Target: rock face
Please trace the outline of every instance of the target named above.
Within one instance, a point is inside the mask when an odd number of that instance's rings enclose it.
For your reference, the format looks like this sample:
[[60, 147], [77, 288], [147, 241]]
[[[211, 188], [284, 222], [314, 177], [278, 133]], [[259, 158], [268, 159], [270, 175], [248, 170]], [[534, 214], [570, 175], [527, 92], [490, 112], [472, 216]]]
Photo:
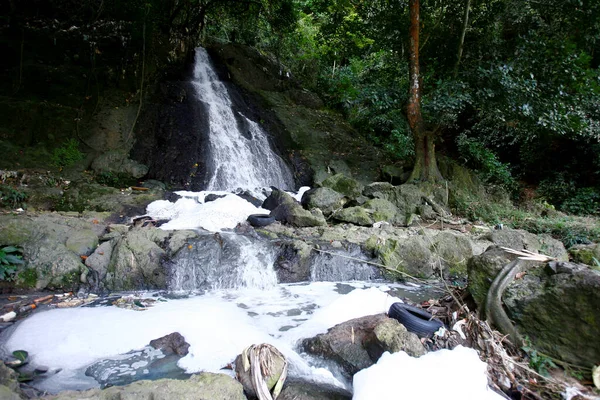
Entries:
[[311, 189], [304, 193], [301, 203], [308, 210], [315, 208], [317, 208], [321, 210], [325, 216], [329, 216], [336, 210], [341, 209], [348, 200], [343, 194], [339, 193], [332, 189], [327, 187], [321, 187], [312, 189]]
[[350, 378], [357, 372], [374, 364], [385, 351], [393, 352], [402, 350], [413, 356], [419, 356], [425, 354], [425, 349], [416, 335], [407, 331], [398, 321], [389, 318], [383, 314], [379, 314], [351, 320], [335, 326], [326, 333], [318, 335], [313, 338], [306, 339], [301, 343], [308, 353], [320, 356], [336, 362]]
[[95, 158], [91, 166], [96, 173], [106, 173], [125, 174], [135, 179], [142, 177], [148, 173], [148, 167], [133, 160], [129, 159], [126, 152], [117, 150], [110, 150]]
[[43, 399], [52, 400], [78, 400], [82, 399], [93, 400], [131, 399], [142, 400], [170, 400], [174, 399], [189, 400], [247, 400], [241, 384], [227, 375], [211, 373], [202, 373], [185, 380], [162, 379], [153, 381], [138, 381], [126, 386], [111, 387], [103, 390], [95, 389], [81, 392], [67, 391], [54, 396], [47, 396]]
[[306, 210], [298, 203], [285, 203], [280, 205], [271, 212], [270, 216], [281, 222], [285, 222], [294, 226], [299, 227], [322, 226], [327, 224], [322, 213], [315, 210], [312, 212]]
[[486, 238], [498, 246], [508, 247], [513, 249], [520, 250], [525, 249], [530, 251], [542, 253], [556, 258], [561, 261], [568, 261], [568, 254], [562, 242], [555, 239], [548, 235], [536, 235], [523, 230], [505, 229], [491, 231]]
[[[552, 356], [577, 365], [592, 366], [600, 360], [600, 343], [596, 337], [600, 329], [599, 313], [600, 307], [600, 272], [594, 270], [585, 265], [558, 261], [545, 264], [526, 264], [526, 273], [522, 279], [517, 279], [508, 286], [502, 298], [508, 315], [514, 322], [521, 336], [530, 338], [535, 347]], [[493, 248], [469, 261], [469, 289], [476, 301], [480, 304], [484, 301], [489, 284], [498, 272], [510, 259], [501, 249]]]

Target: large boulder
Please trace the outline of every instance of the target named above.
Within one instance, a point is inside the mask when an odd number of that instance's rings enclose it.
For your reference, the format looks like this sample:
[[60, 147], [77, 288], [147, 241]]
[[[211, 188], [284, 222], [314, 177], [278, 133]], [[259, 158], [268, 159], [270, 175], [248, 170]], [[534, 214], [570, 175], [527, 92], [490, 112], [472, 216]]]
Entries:
[[468, 236], [455, 231], [446, 230], [438, 233], [432, 238], [430, 248], [435, 254], [445, 271], [453, 275], [466, 275], [467, 269], [467, 261], [473, 256], [474, 252], [473, 244], [471, 240]]
[[303, 194], [301, 203], [305, 208], [309, 209], [317, 208], [321, 210], [325, 216], [328, 216], [335, 211], [342, 208], [347, 201], [347, 198], [343, 195], [328, 187], [312, 188]]
[[428, 278], [434, 275], [436, 266], [438, 262], [434, 256], [430, 248], [430, 243], [424, 238], [420, 236], [411, 236], [404, 239], [396, 238], [384, 238], [373, 236], [365, 243], [365, 248], [373, 253], [379, 260], [382, 264], [391, 269], [417, 277]]
[[488, 291], [492, 282], [505, 265], [514, 260], [516, 256], [508, 253], [496, 246], [491, 246], [482, 254], [474, 256], [468, 260], [467, 266], [468, 278], [468, 289], [473, 298], [478, 306], [484, 306]]
[[302, 345], [306, 352], [334, 361], [338, 364], [349, 378], [357, 372], [374, 364], [385, 351], [393, 352], [402, 350], [415, 357], [425, 354], [426, 350], [415, 333], [410, 333], [398, 322], [389, 318], [383, 314], [378, 314], [349, 320], [330, 329], [325, 334], [320, 334], [315, 337], [303, 340]]
[[95, 158], [90, 167], [97, 173], [125, 174], [135, 179], [142, 177], [148, 173], [148, 167], [128, 158], [126, 153], [128, 152], [116, 150], [110, 150]]
[[395, 186], [386, 182], [375, 182], [366, 186], [363, 190], [363, 195], [371, 198], [387, 200], [396, 207], [398, 223], [405, 224], [408, 222], [412, 214], [418, 214], [427, 219], [432, 218], [435, 214], [432, 209], [430, 203], [434, 204], [439, 208], [436, 210], [444, 213], [448, 212], [444, 209], [446, 202], [445, 196], [441, 189], [436, 187], [426, 187], [413, 184], [406, 184]]
[[[597, 339], [597, 333], [600, 329], [600, 320], [598, 312], [600, 308], [600, 273], [583, 264], [576, 264], [565, 262], [538, 263], [522, 261], [525, 274], [521, 279], [515, 279], [507, 288], [503, 296], [503, 300], [508, 317], [513, 320], [518, 331], [522, 337], [529, 337], [536, 348], [554, 357], [577, 365], [592, 366], [600, 360], [600, 343]], [[501, 269], [515, 257], [496, 247], [492, 247], [481, 255], [473, 257], [468, 263], [469, 279], [469, 290], [478, 304], [484, 304], [490, 284]]]
[[157, 289], [164, 289], [167, 285], [167, 274], [162, 265], [167, 253], [159, 246], [165, 243], [169, 236], [169, 232], [152, 228], [142, 228], [129, 231], [124, 237], [117, 239], [111, 257], [104, 280], [106, 287], [112, 290]]
[[294, 226], [299, 227], [322, 226], [328, 225], [322, 213], [316, 209], [311, 211], [305, 210], [299, 203], [296, 202], [292, 203], [284, 203], [276, 207], [270, 214], [270, 216], [281, 222], [285, 222]]
[[371, 226], [375, 222], [372, 218], [370, 213], [364, 207], [358, 206], [353, 207], [349, 207], [341, 210], [333, 214], [333, 218], [338, 221], [351, 223], [356, 225], [365, 226]]
[[187, 400], [247, 400], [241, 384], [228, 375], [203, 372], [186, 380], [164, 379], [138, 381], [125, 386], [116, 386], [101, 390], [93, 389], [81, 392], [67, 391], [54, 395], [42, 397], [47, 400], [78, 400], [82, 399], [93, 400], [131, 399], [142, 400], [170, 400], [174, 399]]
[[578, 365], [592, 368], [600, 359], [600, 342], [597, 337], [600, 327], [600, 272], [592, 269], [585, 265], [565, 262], [551, 262], [545, 265], [537, 266], [507, 288], [504, 297], [504, 301], [509, 316], [514, 322], [521, 335], [529, 337], [536, 348], [556, 358]]
[[405, 215], [399, 215], [399, 211], [397, 207], [392, 203], [384, 199], [377, 199], [371, 199], [367, 201], [363, 204], [363, 208], [370, 212], [372, 219], [376, 222], [381, 221], [385, 221], [394, 224], [398, 223], [402, 224], [405, 220]]
[[562, 242], [546, 234], [538, 235], [533, 234], [524, 230], [506, 229], [492, 230], [485, 238], [498, 246], [506, 247], [518, 250], [523, 249], [544, 254], [556, 258], [561, 261], [568, 261], [568, 254]]
[[357, 181], [343, 174], [336, 174], [325, 179], [321, 184], [323, 187], [327, 187], [337, 192], [342, 194], [350, 199], [353, 199], [360, 196], [364, 187]]
[[285, 192], [274, 188], [271, 193], [264, 201], [262, 205], [262, 208], [272, 211], [279, 206], [285, 204], [299, 204], [292, 196]]
[[26, 265], [18, 270], [16, 277], [16, 285], [25, 288], [75, 290], [79, 286], [82, 276], [86, 269], [80, 256], [90, 252], [98, 241], [98, 237], [107, 227], [100, 222], [107, 216], [103, 214], [53, 213], [48, 214], [12, 215], [0, 215], [0, 244], [16, 246], [23, 248], [23, 257]]

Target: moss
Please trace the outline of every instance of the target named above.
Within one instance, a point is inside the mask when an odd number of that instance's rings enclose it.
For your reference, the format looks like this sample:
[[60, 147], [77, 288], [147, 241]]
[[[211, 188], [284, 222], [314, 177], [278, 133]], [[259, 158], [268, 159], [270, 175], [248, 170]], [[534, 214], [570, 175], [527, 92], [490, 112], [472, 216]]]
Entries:
[[36, 269], [32, 268], [28, 268], [19, 273], [16, 280], [18, 287], [26, 289], [31, 289], [35, 288], [38, 280], [38, 273]]
[[328, 187], [339, 193], [340, 193], [350, 198], [354, 198], [360, 196], [362, 192], [362, 187], [357, 181], [342, 174], [336, 174], [324, 180], [321, 184], [325, 187]]
[[63, 289], [74, 289], [78, 287], [80, 282], [80, 276], [81, 272], [78, 270], [74, 270], [65, 274], [61, 277], [61, 281], [60, 281]]
[[276, 233], [269, 231], [265, 229], [256, 229], [256, 232], [260, 235], [268, 239], [275, 240], [273, 239], [278, 239], [278, 235]]

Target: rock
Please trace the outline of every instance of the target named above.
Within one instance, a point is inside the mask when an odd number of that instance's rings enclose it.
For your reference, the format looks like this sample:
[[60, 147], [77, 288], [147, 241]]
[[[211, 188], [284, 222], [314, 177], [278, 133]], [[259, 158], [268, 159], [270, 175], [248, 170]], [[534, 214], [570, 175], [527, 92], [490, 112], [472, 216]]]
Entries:
[[275, 262], [274, 267], [277, 274], [278, 282], [283, 283], [291, 283], [309, 281], [311, 274], [311, 253], [312, 246], [301, 240], [295, 240], [291, 242], [283, 243], [280, 247], [280, 251]]
[[174, 353], [180, 356], [184, 356], [188, 354], [190, 345], [186, 342], [184, 337], [178, 332], [175, 332], [157, 339], [152, 340], [149, 344], [154, 348], [162, 350], [163, 353], [168, 355]]
[[212, 193], [209, 194], [204, 197], [204, 201], [205, 203], [217, 200], [217, 199], [225, 197], [227, 195], [219, 195]]
[[372, 219], [376, 222], [381, 221], [386, 221], [393, 224], [398, 223], [404, 223], [404, 216], [399, 216], [397, 207], [393, 204], [387, 200], [383, 199], [372, 199], [365, 202], [363, 206], [366, 210], [370, 211]]
[[278, 221], [285, 222], [294, 226], [299, 227], [322, 226], [327, 224], [322, 214], [314, 214], [306, 210], [298, 203], [294, 201], [278, 205], [269, 215]]
[[467, 264], [468, 280], [468, 289], [477, 305], [481, 306], [485, 304], [485, 300], [490, 286], [496, 276], [504, 266], [517, 257], [508, 253], [496, 246], [492, 246], [486, 250], [483, 254], [475, 256], [468, 260]]
[[358, 225], [365, 226], [371, 226], [374, 222], [369, 212], [365, 208], [358, 206], [343, 209], [337, 212], [333, 216], [333, 218], [339, 221], [346, 222]]
[[261, 207], [263, 203], [264, 202], [256, 198], [253, 194], [248, 191], [244, 191], [240, 193], [236, 193], [237, 196], [249, 202], [256, 207]]
[[285, 192], [274, 188], [271, 193], [265, 200], [262, 204], [262, 208], [273, 211], [274, 209], [283, 204], [299, 204], [292, 196]]
[[[520, 261], [525, 263], [522, 270], [526, 272], [522, 278], [514, 280], [507, 288], [503, 296], [503, 301], [509, 318], [513, 320], [518, 331], [522, 337], [528, 336], [535, 348], [554, 357], [576, 365], [591, 366], [600, 358], [600, 343], [596, 338], [600, 325], [598, 314], [600, 307], [600, 273], [584, 265], [565, 262], [552, 262], [545, 264]], [[473, 257], [468, 263], [469, 281], [469, 290], [478, 305], [484, 304], [490, 284], [502, 267], [515, 258], [497, 247], [492, 247], [480, 256]]]
[[503, 299], [509, 316], [514, 322], [521, 335], [529, 337], [536, 348], [549, 355], [573, 364], [591, 368], [600, 361], [600, 342], [597, 336], [600, 331], [600, 273], [583, 264], [577, 264], [565, 262], [551, 262], [546, 266], [537, 266], [527, 272], [523, 279], [517, 280], [507, 288]]
[[593, 267], [600, 268], [600, 244], [581, 244], [579, 245], [575, 245], [569, 248], [568, 252], [574, 262], [587, 264]]
[[126, 386], [115, 386], [103, 390], [94, 389], [81, 392], [67, 391], [54, 395], [43, 397], [47, 400], [78, 400], [82, 399], [93, 400], [131, 399], [140, 400], [170, 400], [174, 399], [183, 400], [247, 400], [243, 393], [242, 385], [232, 378], [224, 374], [206, 373], [200, 373], [186, 380], [162, 379], [151, 381], [146, 380], [135, 382]]
[[321, 384], [315, 383], [317, 382], [288, 379], [281, 394], [277, 399], [280, 400], [351, 400], [352, 394], [338, 387]]
[[148, 167], [128, 158], [125, 152], [117, 150], [110, 150], [95, 158], [90, 167], [97, 173], [107, 173], [126, 174], [136, 179], [142, 177], [148, 173]]
[[342, 174], [336, 174], [325, 179], [321, 184], [323, 187], [327, 187], [349, 198], [349, 199], [353, 199], [361, 195], [363, 188], [363, 186], [355, 180], [346, 176]]
[[97, 272], [99, 281], [103, 280], [106, 276], [112, 255], [112, 252], [116, 241], [107, 241], [98, 246], [94, 252], [85, 261], [85, 265]]
[[162, 264], [166, 257], [166, 253], [159, 245], [164, 243], [169, 236], [168, 232], [152, 228], [140, 228], [129, 231], [125, 237], [117, 239], [105, 279], [105, 284], [108, 289], [113, 290], [165, 289], [167, 275]]
[[349, 378], [357, 372], [374, 364], [385, 351], [394, 351], [405, 350], [409, 355], [416, 356], [424, 354], [425, 349], [416, 335], [408, 332], [397, 321], [393, 322], [384, 314], [378, 314], [350, 320], [329, 329], [327, 333], [320, 334], [315, 337], [302, 340], [302, 346], [306, 352], [337, 362]]
[[67, 239], [66, 243], [66, 247], [73, 252], [78, 255], [89, 255], [98, 245], [98, 235], [94, 231], [90, 230], [82, 230], [72, 235]]
[[197, 232], [190, 230], [177, 230], [173, 231], [169, 240], [167, 248], [170, 255], [173, 255], [179, 251], [183, 247], [191, 240], [196, 238], [199, 236]]
[[410, 275], [424, 278], [428, 278], [434, 275], [434, 268], [436, 267], [437, 261], [430, 249], [430, 245], [422, 236], [411, 236], [403, 240], [392, 238], [385, 239], [374, 236], [365, 243], [365, 247], [373, 252], [379, 259], [382, 264], [388, 267]]
[[440, 232], [432, 238], [431, 251], [435, 253], [442, 265], [445, 271], [452, 273], [454, 275], [466, 275], [467, 271], [467, 263], [474, 253], [473, 245], [469, 237], [454, 231], [447, 230]]
[[309, 189], [302, 197], [301, 203], [305, 208], [309, 209], [317, 208], [321, 210], [325, 216], [328, 216], [336, 210], [341, 209], [347, 201], [345, 196], [328, 187]]
[[403, 224], [407, 223], [408, 216], [419, 213], [419, 210], [422, 210], [424, 194], [419, 186], [412, 184], [406, 184], [398, 186], [394, 186], [386, 182], [374, 182], [363, 189], [363, 194], [368, 197], [386, 200], [394, 205], [397, 209], [398, 221]]
[[374, 330], [375, 336], [380, 343], [384, 351], [388, 351], [392, 353], [400, 351], [404, 351], [411, 356], [416, 357], [426, 354], [426, 350], [416, 334], [410, 332], [399, 322], [395, 319], [389, 318], [376, 325]]
[[568, 261], [568, 254], [562, 242], [549, 236], [544, 234], [540, 235], [536, 235], [523, 230], [505, 229], [491, 231], [486, 238], [498, 246], [506, 247], [518, 250], [526, 249], [530, 251], [537, 252], [556, 258], [561, 261]]
[[8, 367], [0, 360], [0, 399], [13, 400], [20, 400], [23, 398], [19, 383], [17, 379], [18, 375], [14, 370]]

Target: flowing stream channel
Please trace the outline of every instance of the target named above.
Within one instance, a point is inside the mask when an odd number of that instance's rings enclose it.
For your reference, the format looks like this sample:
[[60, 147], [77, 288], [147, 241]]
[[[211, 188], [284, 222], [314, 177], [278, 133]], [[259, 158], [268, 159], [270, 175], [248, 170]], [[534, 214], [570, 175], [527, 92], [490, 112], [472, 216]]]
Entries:
[[[230, 193], [239, 188], [254, 189], [273, 185], [293, 191], [293, 180], [289, 167], [271, 148], [267, 135], [256, 122], [234, 112], [225, 86], [219, 80], [205, 50], [199, 47], [196, 52], [193, 81], [198, 97], [209, 110], [211, 167], [207, 190], [226, 196], [213, 201], [204, 203], [206, 193], [179, 192], [181, 198], [175, 202], [159, 201], [148, 206], [149, 215], [170, 220], [162, 229], [202, 229], [203, 236], [190, 246], [190, 250], [172, 259], [169, 291], [156, 293], [139, 293], [135, 294], [156, 301], [143, 312], [110, 306], [110, 301], [95, 306], [37, 312], [16, 326], [4, 343], [5, 351], [23, 350], [29, 351], [32, 366], [47, 366], [46, 378], [34, 381], [34, 387], [53, 393], [68, 389], [79, 389], [127, 383], [137, 379], [164, 377], [182, 377], [187, 374], [202, 371], [233, 373], [223, 369], [246, 347], [254, 343], [268, 342], [279, 348], [291, 362], [289, 376], [352, 390], [352, 385], [333, 366], [304, 354], [298, 344], [300, 339], [314, 336], [341, 322], [366, 315], [386, 312], [391, 304], [406, 296], [416, 300], [427, 298], [429, 294], [418, 288], [369, 279], [377, 276], [372, 267], [360, 262], [349, 263], [330, 257], [315, 257], [311, 273], [312, 281], [294, 284], [278, 284], [274, 268], [276, 249], [275, 244], [250, 236], [236, 235], [229, 230], [252, 213], [269, 213]], [[184, 357], [158, 362], [169, 358], [147, 346], [150, 340], [178, 331], [190, 345], [189, 354]]]

